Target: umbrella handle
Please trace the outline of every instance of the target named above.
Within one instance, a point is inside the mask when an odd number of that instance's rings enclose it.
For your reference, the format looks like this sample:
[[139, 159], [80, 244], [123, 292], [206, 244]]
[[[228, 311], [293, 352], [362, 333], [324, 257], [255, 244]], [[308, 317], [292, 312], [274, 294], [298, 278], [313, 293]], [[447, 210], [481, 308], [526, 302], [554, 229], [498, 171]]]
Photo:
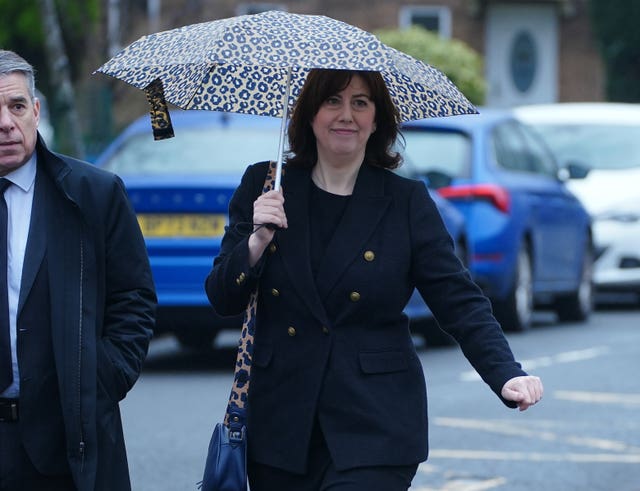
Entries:
[[278, 157], [276, 162], [276, 171], [274, 185], [274, 190], [280, 190], [280, 186], [282, 171], [284, 147], [285, 135], [286, 134], [289, 109], [289, 102], [291, 83], [291, 76], [292, 68], [289, 66], [287, 70], [285, 95], [283, 105], [283, 116], [281, 124], [278, 153]]

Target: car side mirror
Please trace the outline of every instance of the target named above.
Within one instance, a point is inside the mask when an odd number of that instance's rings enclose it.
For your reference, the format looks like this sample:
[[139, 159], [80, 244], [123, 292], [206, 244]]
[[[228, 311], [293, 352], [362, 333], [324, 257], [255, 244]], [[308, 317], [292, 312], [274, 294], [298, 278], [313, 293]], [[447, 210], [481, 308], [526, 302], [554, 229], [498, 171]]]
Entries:
[[565, 164], [565, 166], [559, 169], [558, 175], [559, 179], [565, 181], [571, 179], [585, 179], [591, 169], [586, 165], [580, 162], [570, 161]]
[[426, 183], [428, 188], [437, 189], [443, 187], [450, 186], [453, 177], [441, 171], [435, 170], [430, 170], [425, 172], [421, 173], [421, 177]]

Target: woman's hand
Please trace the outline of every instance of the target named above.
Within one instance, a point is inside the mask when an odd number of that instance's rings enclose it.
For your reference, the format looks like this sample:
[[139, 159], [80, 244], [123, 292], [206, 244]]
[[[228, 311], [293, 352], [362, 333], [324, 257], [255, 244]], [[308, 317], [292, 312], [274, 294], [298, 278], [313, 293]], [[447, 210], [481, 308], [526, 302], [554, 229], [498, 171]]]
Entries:
[[542, 383], [539, 377], [533, 376], [519, 376], [511, 379], [506, 382], [501, 391], [502, 397], [507, 400], [516, 402], [520, 411], [524, 411], [541, 400], [544, 391]]
[[276, 228], [288, 228], [287, 219], [284, 210], [284, 198], [282, 193], [282, 189], [276, 191], [272, 190], [259, 196], [254, 203], [253, 208], [253, 218], [254, 230], [249, 239], [249, 249], [250, 253], [249, 260], [250, 266], [254, 266], [260, 258], [268, 244], [272, 241]]

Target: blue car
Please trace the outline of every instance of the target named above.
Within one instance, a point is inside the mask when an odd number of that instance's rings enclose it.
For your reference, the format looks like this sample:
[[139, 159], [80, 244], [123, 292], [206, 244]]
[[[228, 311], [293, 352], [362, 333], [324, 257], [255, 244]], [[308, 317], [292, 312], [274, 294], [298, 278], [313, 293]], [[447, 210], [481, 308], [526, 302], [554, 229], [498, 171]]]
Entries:
[[[171, 113], [176, 138], [158, 141], [153, 140], [148, 116], [143, 116], [127, 127], [97, 159], [95, 164], [121, 176], [137, 214], [146, 242], [159, 300], [156, 334], [173, 333], [184, 348], [208, 349], [219, 330], [239, 328], [241, 318], [218, 318], [212, 310], [204, 291], [204, 281], [219, 250], [227, 219], [229, 201], [247, 165], [259, 161], [277, 158], [281, 120], [276, 118], [209, 111], [175, 111]], [[462, 249], [465, 243], [461, 214], [440, 196], [434, 196], [450, 231]], [[416, 296], [407, 308], [407, 313], [418, 321], [430, 317], [427, 307]]]
[[570, 177], [580, 177], [580, 172], [570, 175], [570, 170], [559, 168], [554, 157], [535, 132], [515, 119], [509, 110], [480, 108], [480, 114], [422, 120], [403, 124], [406, 163], [414, 176], [424, 178], [429, 186], [451, 202], [463, 214], [470, 253], [467, 264], [472, 276], [492, 302], [495, 314], [505, 330], [523, 331], [530, 327], [534, 308], [554, 309], [560, 321], [582, 321], [588, 318], [592, 308], [592, 281], [593, 249], [590, 217], [580, 201], [567, 189], [565, 182]]
[[158, 296], [158, 308], [156, 334], [173, 333], [182, 346], [194, 349], [209, 348], [219, 330], [239, 327], [241, 318], [219, 318], [213, 312], [204, 291], [204, 281], [218, 252], [227, 221], [228, 203], [247, 165], [255, 162], [277, 158], [280, 119], [209, 111], [176, 111], [171, 112], [176, 137], [154, 142], [148, 116], [142, 116], [125, 129], [96, 160], [96, 164], [121, 176], [136, 212], [145, 238]]

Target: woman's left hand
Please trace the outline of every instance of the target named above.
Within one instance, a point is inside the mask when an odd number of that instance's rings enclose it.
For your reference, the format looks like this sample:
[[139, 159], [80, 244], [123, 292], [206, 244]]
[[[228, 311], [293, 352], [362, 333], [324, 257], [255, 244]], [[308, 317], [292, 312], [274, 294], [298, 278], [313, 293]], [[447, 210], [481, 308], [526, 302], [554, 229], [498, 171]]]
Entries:
[[507, 400], [516, 402], [520, 411], [524, 411], [541, 400], [544, 391], [542, 383], [539, 377], [535, 376], [518, 376], [507, 381], [504, 385], [501, 391], [502, 397]]

